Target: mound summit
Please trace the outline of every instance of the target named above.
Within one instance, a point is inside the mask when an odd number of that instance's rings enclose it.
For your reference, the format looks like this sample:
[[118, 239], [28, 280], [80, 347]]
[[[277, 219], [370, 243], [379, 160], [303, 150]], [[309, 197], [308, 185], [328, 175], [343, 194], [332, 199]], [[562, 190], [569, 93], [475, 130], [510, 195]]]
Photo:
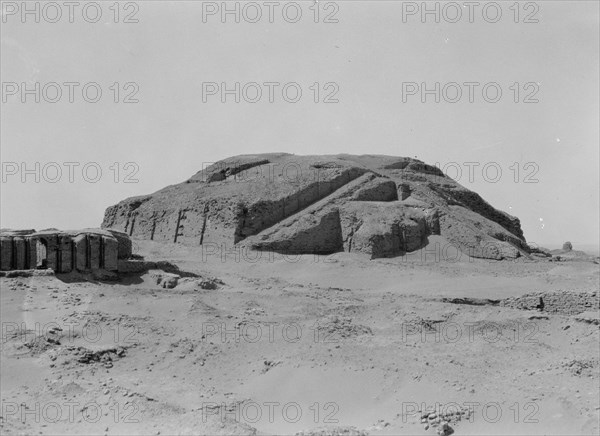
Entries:
[[235, 244], [254, 249], [290, 253], [330, 253], [342, 251], [366, 253], [373, 258], [399, 256], [426, 246], [430, 235], [440, 235], [460, 251], [473, 257], [499, 260], [515, 258], [530, 253], [518, 219], [493, 207], [478, 195], [445, 176], [439, 168], [411, 158], [376, 155], [339, 155], [301, 156], [283, 153], [234, 156], [212, 164], [182, 183], [166, 187], [150, 195], [129, 198], [106, 209], [102, 227], [123, 231], [135, 238], [192, 245], [217, 244], [230, 248]]

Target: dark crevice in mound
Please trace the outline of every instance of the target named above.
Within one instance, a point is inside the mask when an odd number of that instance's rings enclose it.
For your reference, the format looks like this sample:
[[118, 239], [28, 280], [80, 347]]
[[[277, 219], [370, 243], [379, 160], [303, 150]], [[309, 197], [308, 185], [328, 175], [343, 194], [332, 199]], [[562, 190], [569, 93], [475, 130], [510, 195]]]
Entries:
[[501, 300], [492, 299], [474, 298], [467, 297], [465, 298], [442, 298], [442, 302], [446, 303], [455, 304], [467, 305], [484, 306], [488, 305], [493, 306], [498, 306]]
[[210, 183], [211, 182], [221, 181], [226, 179], [229, 177], [234, 176], [242, 172], [257, 166], [265, 165], [270, 163], [269, 159], [265, 159], [241, 164], [236, 164], [232, 166], [227, 166], [219, 170], [214, 170], [206, 176], [206, 181]]

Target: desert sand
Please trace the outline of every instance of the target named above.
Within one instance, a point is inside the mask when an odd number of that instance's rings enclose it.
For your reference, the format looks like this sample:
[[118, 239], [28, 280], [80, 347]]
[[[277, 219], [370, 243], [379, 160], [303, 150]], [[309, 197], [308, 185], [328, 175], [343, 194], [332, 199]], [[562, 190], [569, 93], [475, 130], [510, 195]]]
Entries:
[[[435, 407], [456, 434], [599, 434], [598, 306], [583, 314], [568, 303], [584, 293], [590, 301], [598, 301], [598, 266], [594, 262], [496, 261], [463, 257], [453, 262], [435, 257], [436, 244], [444, 244], [442, 237], [432, 237], [428, 246], [402, 257], [372, 260], [353, 253], [288, 256], [263, 252], [253, 256], [203, 252], [203, 248], [134, 240], [134, 251], [148, 260], [168, 260], [190, 275], [172, 289], [161, 287], [152, 272], [125, 275], [118, 281], [85, 280], [78, 274], [1, 278], [3, 331], [2, 356], [2, 430], [4, 434], [386, 434], [437, 434], [435, 425], [426, 430], [422, 410]], [[534, 292], [559, 291], [568, 296], [564, 305], [531, 310], [508, 307], [497, 301]]]

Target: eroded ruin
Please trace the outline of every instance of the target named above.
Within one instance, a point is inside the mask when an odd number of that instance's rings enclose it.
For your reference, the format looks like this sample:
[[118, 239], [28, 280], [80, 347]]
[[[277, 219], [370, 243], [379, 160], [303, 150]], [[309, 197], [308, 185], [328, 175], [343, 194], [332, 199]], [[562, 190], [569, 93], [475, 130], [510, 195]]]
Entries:
[[227, 249], [240, 244], [254, 249], [293, 253], [331, 253], [341, 251], [366, 253], [373, 258], [397, 256], [426, 246], [430, 235], [439, 235], [459, 250], [473, 257], [494, 259], [515, 258], [530, 252], [518, 219], [494, 208], [479, 196], [443, 174], [439, 168], [411, 158], [374, 155], [299, 156], [282, 153], [234, 156], [211, 165], [184, 182], [167, 187], [151, 195], [129, 198], [106, 210], [102, 227], [118, 229], [135, 238], [192, 245], [217, 244]]
[[57, 273], [68, 273], [74, 271], [85, 272], [101, 270], [112, 271], [118, 271], [118, 259], [126, 259], [131, 256], [132, 246], [130, 238], [124, 233], [113, 230], [90, 229], [74, 231], [45, 230], [38, 232], [34, 230], [22, 230], [18, 231], [4, 230], [0, 233], [0, 270], [5, 271], [13, 270], [50, 269]]

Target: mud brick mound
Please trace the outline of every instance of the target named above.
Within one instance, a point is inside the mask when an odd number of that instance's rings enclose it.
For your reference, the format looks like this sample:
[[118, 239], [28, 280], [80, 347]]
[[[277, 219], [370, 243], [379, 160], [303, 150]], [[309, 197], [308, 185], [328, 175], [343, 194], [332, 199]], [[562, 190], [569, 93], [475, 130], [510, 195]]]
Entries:
[[253, 249], [292, 253], [332, 253], [342, 251], [363, 253], [373, 258], [398, 256], [425, 247], [430, 235], [440, 235], [462, 252], [473, 257], [498, 260], [515, 258], [530, 252], [517, 218], [496, 209], [478, 195], [445, 176], [439, 168], [411, 158], [376, 155], [360, 155], [300, 156], [282, 153], [235, 156], [212, 164], [182, 183], [170, 186], [148, 195], [126, 199], [106, 210], [101, 228], [118, 230], [134, 238], [192, 245], [217, 244], [230, 248], [239, 245]]

